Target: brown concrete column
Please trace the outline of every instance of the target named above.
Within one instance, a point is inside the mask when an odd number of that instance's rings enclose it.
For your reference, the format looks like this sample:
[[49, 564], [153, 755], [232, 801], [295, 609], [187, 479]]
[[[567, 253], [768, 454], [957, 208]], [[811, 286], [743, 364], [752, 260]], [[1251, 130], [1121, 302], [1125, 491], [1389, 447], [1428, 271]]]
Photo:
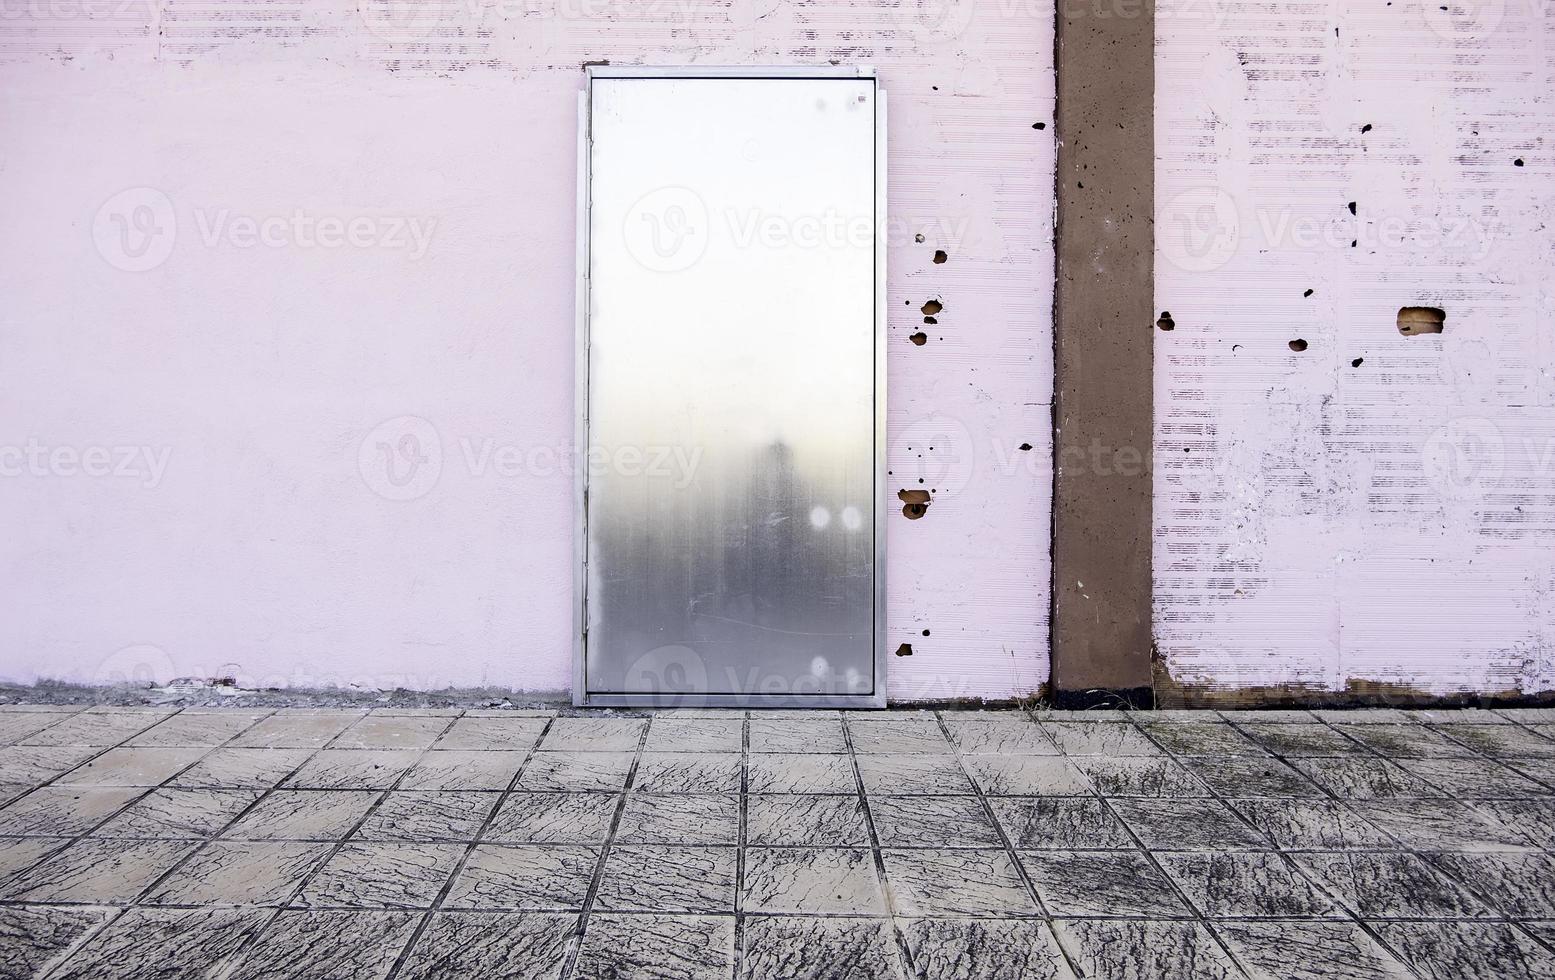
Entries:
[[1057, 289], [1055, 309], [1055, 440], [1053, 634], [1053, 692], [1059, 705], [1088, 706], [1122, 697], [1136, 704], [1151, 702], [1152, 367], [1153, 323], [1153, 4], [1145, 0], [1057, 0]]

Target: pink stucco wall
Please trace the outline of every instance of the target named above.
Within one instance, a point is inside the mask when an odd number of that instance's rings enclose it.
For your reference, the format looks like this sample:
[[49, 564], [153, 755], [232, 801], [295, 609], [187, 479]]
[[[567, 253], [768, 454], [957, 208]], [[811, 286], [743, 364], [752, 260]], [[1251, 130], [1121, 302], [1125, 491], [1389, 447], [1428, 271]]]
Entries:
[[[1525, 695], [1555, 689], [1555, 516], [1550, 493], [1555, 464], [1555, 178], [1550, 134], [1555, 123], [1555, 21], [1547, 4], [1520, 2], [1291, 5], [1230, 1], [1179, 8], [1157, 20], [1157, 301], [1176, 327], [1156, 335], [1155, 635], [1163, 665], [1176, 681], [1203, 691], [1267, 687]], [[1405, 306], [1441, 307], [1445, 332], [1405, 337], [1396, 327]]]
[[[215, 9], [164, 0], [145, 4], [42, 4], [0, 24], [0, 425], [0, 620], [0, 680], [234, 675], [245, 685], [565, 690], [570, 678], [575, 117], [582, 62], [875, 64], [890, 98], [890, 460], [894, 481], [936, 491], [925, 518], [890, 524], [890, 648], [911, 642], [912, 656], [891, 658], [892, 698], [1009, 697], [1032, 692], [1047, 678], [1052, 168], [1051, 11], [1032, 5], [825, 3], [443, 4], [438, 15], [394, 21], [395, 4], [232, 2]], [[925, 327], [919, 306], [941, 300], [938, 326]]]

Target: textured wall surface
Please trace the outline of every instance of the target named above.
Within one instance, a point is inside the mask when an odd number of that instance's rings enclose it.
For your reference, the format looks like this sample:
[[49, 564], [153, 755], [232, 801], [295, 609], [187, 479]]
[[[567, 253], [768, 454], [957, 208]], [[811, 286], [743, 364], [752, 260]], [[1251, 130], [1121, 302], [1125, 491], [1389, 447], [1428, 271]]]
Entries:
[[[1157, 303], [1173, 326], [1155, 337], [1155, 625], [1160, 662], [1175, 682], [1200, 691], [1285, 685], [1297, 690], [1532, 693], [1555, 688], [1555, 223], [1555, 7], [1531, 0], [1438, 4], [1250, 3], [1221, 1], [1162, 8], [1157, 23]], [[1443, 333], [1403, 336], [1395, 320], [1405, 306], [1439, 307], [1447, 314]]]
[[890, 663], [892, 698], [1005, 697], [1033, 692], [1047, 677], [1052, 271], [1052, 9], [1044, 4], [819, 2], [394, 2], [18, 0], [0, 18], [0, 296], [0, 536], [0, 615], [6, 623], [0, 678], [85, 680], [234, 674], [244, 684], [564, 689], [570, 680], [571, 486], [575, 108], [584, 62], [875, 64], [890, 98], [890, 490], [929, 489], [922, 519], [893, 518], [889, 540], [890, 648], [912, 647]]

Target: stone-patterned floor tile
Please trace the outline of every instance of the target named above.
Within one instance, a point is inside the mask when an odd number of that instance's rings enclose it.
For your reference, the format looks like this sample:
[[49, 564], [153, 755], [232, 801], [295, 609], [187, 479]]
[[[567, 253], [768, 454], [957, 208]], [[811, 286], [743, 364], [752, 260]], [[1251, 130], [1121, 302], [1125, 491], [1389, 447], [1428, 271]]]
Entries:
[[634, 791], [649, 793], [682, 793], [715, 794], [740, 792], [742, 756], [735, 753], [644, 753], [641, 757], [633, 784]]
[[918, 850], [884, 849], [882, 853], [888, 887], [896, 914], [910, 917], [945, 915], [1011, 916], [1036, 914], [1038, 910], [1008, 853], [1003, 850]]
[[305, 879], [329, 854], [333, 845], [321, 842], [218, 841], [205, 845], [149, 895], [146, 902], [158, 905], [241, 905], [274, 906], [286, 903]]
[[1056, 921], [1055, 930], [1059, 941], [1086, 977], [1107, 978], [1179, 978], [1197, 980], [1240, 980], [1241, 973], [1206, 927], [1195, 922], [1091, 920]]
[[1334, 724], [1334, 728], [1376, 752], [1388, 757], [1401, 759], [1460, 758], [1472, 756], [1472, 751], [1428, 727], [1414, 724], [1385, 725], [1343, 722]]
[[422, 754], [419, 750], [382, 750], [326, 749], [316, 753], [280, 785], [290, 789], [388, 789], [408, 770]]
[[1191, 912], [1171, 884], [1141, 851], [1023, 851], [1018, 854], [1039, 896], [1054, 916], [1071, 917], [1132, 915], [1160, 918], [1188, 917]]
[[764, 715], [749, 720], [749, 748], [752, 753], [836, 754], [847, 752], [840, 716], [824, 716], [816, 718], [777, 718]]
[[728, 847], [618, 846], [607, 855], [603, 877], [595, 901], [595, 908], [607, 911], [731, 914], [735, 911], [737, 848]]
[[153, 748], [132, 748], [123, 747], [111, 749], [57, 779], [56, 785], [131, 786], [157, 786], [198, 761], [210, 749], [197, 747]]
[[1167, 722], [1148, 725], [1144, 730], [1164, 750], [1176, 756], [1242, 756], [1263, 757], [1269, 755], [1258, 743], [1230, 724], [1225, 722], [1196, 721], [1192, 722]]
[[1332, 757], [1366, 753], [1365, 747], [1340, 732], [1321, 723], [1293, 724], [1246, 722], [1239, 725], [1242, 731], [1271, 753], [1285, 758]]
[[1228, 804], [1241, 813], [1282, 850], [1364, 850], [1395, 849], [1399, 846], [1393, 838], [1368, 822], [1348, 805], [1327, 800], [1303, 800], [1272, 799], [1268, 800], [1229, 800]]
[[429, 908], [465, 852], [467, 846], [457, 843], [435, 843], [373, 842], [345, 844], [309, 881], [294, 905], [315, 908]]
[[623, 844], [733, 845], [739, 842], [740, 799], [735, 795], [646, 795], [634, 793], [628, 796], [614, 839]]
[[45, 903], [128, 903], [170, 869], [196, 845], [191, 842], [165, 841], [110, 841], [82, 840], [48, 858], [22, 875], [15, 876], [0, 889], [0, 898]]
[[1393, 762], [1375, 758], [1349, 757], [1345, 758], [1310, 758], [1293, 760], [1293, 764], [1315, 782], [1338, 798], [1350, 800], [1443, 797], [1443, 793]]
[[474, 980], [559, 980], [568, 944], [577, 925], [576, 914], [540, 913], [444, 912], [433, 915], [426, 929], [409, 953], [399, 976], [405, 980], [449, 980], [456, 977]]
[[1249, 723], [1258, 724], [1310, 724], [1316, 720], [1316, 716], [1310, 711], [1303, 709], [1273, 709], [1251, 708], [1249, 709], [1220, 709], [1218, 713], [1225, 720], [1239, 724]]
[[280, 712], [264, 719], [232, 740], [226, 747], [273, 748], [320, 748], [363, 717], [359, 712], [338, 712], [294, 713]]
[[168, 978], [199, 977], [220, 973], [220, 965], [259, 929], [269, 913], [256, 909], [156, 909], [130, 909], [80, 946], [53, 975], [58, 980], [147, 980], [149, 964], [155, 964], [155, 975]]
[[452, 909], [543, 911], [576, 911], [581, 909], [600, 856], [600, 849], [594, 847], [479, 844], [474, 848], [444, 902], [444, 907]]
[[1459, 800], [1360, 800], [1352, 804], [1354, 810], [1372, 824], [1396, 838], [1409, 848], [1420, 850], [1455, 850], [1518, 849], [1528, 846], [1529, 842], [1522, 834]]
[[26, 794], [34, 788], [34, 784], [0, 783], [0, 806], [4, 806]]
[[889, 720], [856, 722], [849, 725], [849, 737], [855, 755], [915, 755], [920, 754], [951, 755], [955, 750], [936, 720], [930, 718], [893, 718]]
[[958, 713], [946, 713], [944, 720], [957, 751], [967, 755], [987, 754], [994, 755], [1031, 755], [1048, 756], [1058, 754], [1058, 749], [1041, 726], [1028, 718], [993, 721], [959, 717]]
[[1475, 801], [1472, 806], [1489, 816], [1501, 825], [1519, 832], [1532, 843], [1555, 851], [1555, 800], [1543, 798], [1533, 800]]
[[286, 839], [311, 840], [339, 840], [347, 836], [382, 794], [375, 791], [321, 790], [276, 790], [263, 798], [222, 834], [227, 839], [275, 840]]
[[907, 980], [890, 925], [879, 919], [802, 917], [775, 917], [754, 915], [747, 917], [743, 937], [740, 980]]
[[1084, 797], [996, 798], [989, 799], [991, 809], [1016, 848], [1071, 850], [1098, 849], [1128, 849], [1136, 844], [1123, 824], [1101, 800]]
[[1112, 802], [1113, 809], [1135, 833], [1146, 847], [1152, 850], [1194, 850], [1269, 847], [1271, 842], [1252, 829], [1224, 804], [1214, 799], [1117, 799]]
[[747, 799], [747, 843], [751, 845], [813, 846], [869, 845], [868, 831], [860, 798], [835, 795], [792, 795], [788, 796], [752, 796]]
[[1218, 795], [1224, 797], [1307, 799], [1326, 799], [1322, 788], [1281, 760], [1270, 758], [1188, 758], [1183, 760], [1186, 767], [1203, 781]]
[[573, 976], [581, 980], [621, 980], [628, 977], [662, 977], [677, 980], [726, 980], [734, 974], [735, 932], [733, 916], [621, 916], [597, 914], [591, 916], [582, 940]]
[[53, 837], [23, 837], [19, 838], [0, 838], [0, 895], [4, 894], [6, 883], [20, 876], [34, 865], [71, 843], [71, 838]]
[[868, 795], [914, 795], [927, 794], [946, 795], [974, 793], [973, 786], [955, 756], [930, 754], [908, 755], [879, 754], [855, 756], [860, 778]]
[[238, 958], [229, 980], [383, 980], [412, 935], [420, 915], [402, 911], [305, 911], [282, 911]]
[[463, 717], [456, 720], [450, 728], [444, 732], [433, 746], [434, 750], [492, 750], [526, 752], [536, 745], [547, 721], [542, 718], [513, 718]]
[[1412, 974], [1361, 927], [1351, 922], [1292, 921], [1217, 922], [1214, 927], [1236, 958], [1247, 970], [1252, 980], [1412, 980]]
[[[107, 919], [108, 910], [88, 908], [13, 907], [0, 909], [0, 976], [10, 980], [26, 980], [43, 975], [48, 968], [63, 957], [75, 943]], [[42, 717], [42, 713], [13, 715], [9, 717]]]
[[1192, 904], [1206, 917], [1310, 917], [1340, 914], [1333, 902], [1275, 852], [1194, 853], [1164, 853], [1157, 856], [1162, 868], [1173, 878]]
[[1555, 724], [1555, 707], [1511, 707], [1495, 709], [1495, 713], [1514, 722], [1527, 725], [1548, 725]]
[[881, 846], [900, 848], [995, 848], [1002, 846], [1002, 841], [981, 800], [972, 796], [873, 797], [870, 802], [871, 816]]
[[1451, 723], [1433, 726], [1434, 730], [1484, 755], [1494, 758], [1555, 758], [1555, 740], [1516, 725], [1480, 725]]
[[0, 810], [0, 836], [73, 836], [83, 834], [146, 792], [143, 788], [56, 786], [42, 786]]
[[660, 714], [653, 719], [644, 746], [645, 752], [682, 752], [705, 753], [742, 752], [744, 723], [742, 718], [717, 718], [671, 717]]
[[328, 744], [331, 749], [382, 749], [423, 750], [429, 748], [445, 730], [451, 727], [451, 719], [444, 717], [400, 716], [385, 716], [373, 715], [359, 721], [340, 733]]
[[649, 720], [645, 718], [576, 717], [555, 719], [539, 747], [541, 751], [610, 752], [634, 752], [638, 749]]
[[749, 793], [795, 793], [806, 794], [829, 793], [854, 794], [858, 792], [858, 781], [854, 771], [852, 758], [846, 755], [798, 754], [753, 754], [747, 757], [747, 788]]
[[1509, 925], [1497, 923], [1441, 922], [1381, 922], [1374, 925], [1378, 933], [1420, 976], [1434, 980], [1551, 980], [1555, 977], [1555, 955]]
[[64, 719], [66, 715], [40, 712], [0, 712], [0, 745], [11, 745], [23, 740]]
[[0, 747], [0, 782], [7, 783], [32, 784], [46, 781], [74, 768], [103, 750], [99, 748], [72, 746], [19, 746]]
[[533, 755], [515, 785], [515, 789], [531, 791], [574, 792], [604, 791], [615, 792], [623, 789], [635, 758], [633, 753], [579, 752], [546, 752]]
[[1555, 791], [1537, 781], [1539, 774], [1524, 771], [1524, 767], [1540, 760], [1509, 760], [1505, 763], [1490, 759], [1472, 758], [1468, 759], [1442, 759], [1400, 760], [1400, 765], [1450, 797], [1458, 799], [1507, 799], [1555, 795]]
[[486, 840], [509, 843], [557, 844], [602, 844], [607, 836], [620, 800], [615, 794], [581, 793], [540, 793], [518, 792], [505, 796], [485, 836]]
[[202, 839], [216, 835], [260, 796], [256, 790], [218, 790], [163, 788], [147, 794], [93, 832], [92, 836], [98, 838], [185, 839]]
[[1406, 710], [1394, 708], [1334, 708], [1332, 709], [1316, 709], [1310, 713], [1319, 719], [1331, 724], [1374, 725], [1390, 725], [1413, 724], [1414, 720]]
[[[1555, 759], [1539, 759], [1505, 759], [1505, 764], [1526, 778], [1539, 784], [1544, 795], [1555, 794]], [[1542, 792], [1529, 789], [1530, 794]]]
[[399, 790], [504, 790], [509, 787], [525, 760], [526, 753], [517, 751], [487, 750], [452, 750], [427, 752], [410, 769], [398, 785]]
[[1047, 924], [1034, 920], [942, 919], [913, 919], [901, 923], [902, 933], [914, 966], [914, 976], [922, 980], [1073, 980], [1074, 975]]
[[869, 851], [863, 849], [821, 848], [754, 848], [746, 851], [743, 908], [750, 913], [794, 913], [814, 915], [839, 914], [884, 914], [884, 903], [873, 860]]
[[1104, 722], [1049, 722], [1044, 727], [1062, 753], [1069, 756], [1148, 757], [1163, 755], [1162, 749], [1131, 724]]
[[1511, 918], [1555, 919], [1555, 856], [1532, 851], [1494, 853], [1447, 853], [1431, 855], [1431, 862], [1461, 883], [1492, 907]]
[[1349, 909], [1366, 919], [1419, 918], [1482, 918], [1491, 915], [1490, 910], [1468, 892], [1418, 857], [1404, 853], [1350, 852], [1300, 852], [1291, 856], [1314, 880], [1322, 884]]
[[1132, 718], [1146, 713], [1098, 706], [1070, 709], [1061, 709], [1038, 706], [1029, 713], [1038, 722], [1129, 722]]
[[192, 714], [185, 712], [169, 718], [125, 742], [128, 746], [183, 747], [203, 746], [208, 747], [219, 746], [231, 740], [265, 716], [266, 712], [234, 712]]
[[1072, 761], [1066, 758], [983, 756], [969, 756], [962, 759], [964, 766], [982, 792], [994, 796], [1064, 796], [1089, 795], [1092, 791], [1091, 783]]
[[117, 713], [81, 713], [68, 718], [20, 740], [21, 745], [104, 747], [115, 746], [158, 723], [157, 715], [135, 712]]
[[502, 794], [482, 792], [413, 792], [395, 791], [387, 794], [353, 837], [359, 840], [384, 840], [469, 841], [474, 839], [487, 818], [498, 804]]
[[214, 749], [193, 766], [176, 777], [170, 785], [189, 788], [242, 788], [267, 789], [278, 785], [291, 773], [308, 760], [314, 750], [300, 749], [224, 748]]
[[1168, 757], [1147, 758], [1083, 756], [1072, 758], [1072, 763], [1082, 772], [1101, 795], [1111, 797], [1208, 797], [1212, 793], [1206, 785], [1178, 762]]

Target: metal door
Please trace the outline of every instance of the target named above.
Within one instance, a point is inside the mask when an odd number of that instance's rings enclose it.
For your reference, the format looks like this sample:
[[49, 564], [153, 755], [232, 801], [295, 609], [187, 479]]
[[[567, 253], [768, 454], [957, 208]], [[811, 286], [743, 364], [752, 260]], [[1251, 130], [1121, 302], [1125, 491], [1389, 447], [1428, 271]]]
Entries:
[[855, 69], [592, 69], [580, 114], [579, 446], [579, 627], [574, 699], [579, 704], [884, 705], [884, 528], [884, 98], [871, 71]]

